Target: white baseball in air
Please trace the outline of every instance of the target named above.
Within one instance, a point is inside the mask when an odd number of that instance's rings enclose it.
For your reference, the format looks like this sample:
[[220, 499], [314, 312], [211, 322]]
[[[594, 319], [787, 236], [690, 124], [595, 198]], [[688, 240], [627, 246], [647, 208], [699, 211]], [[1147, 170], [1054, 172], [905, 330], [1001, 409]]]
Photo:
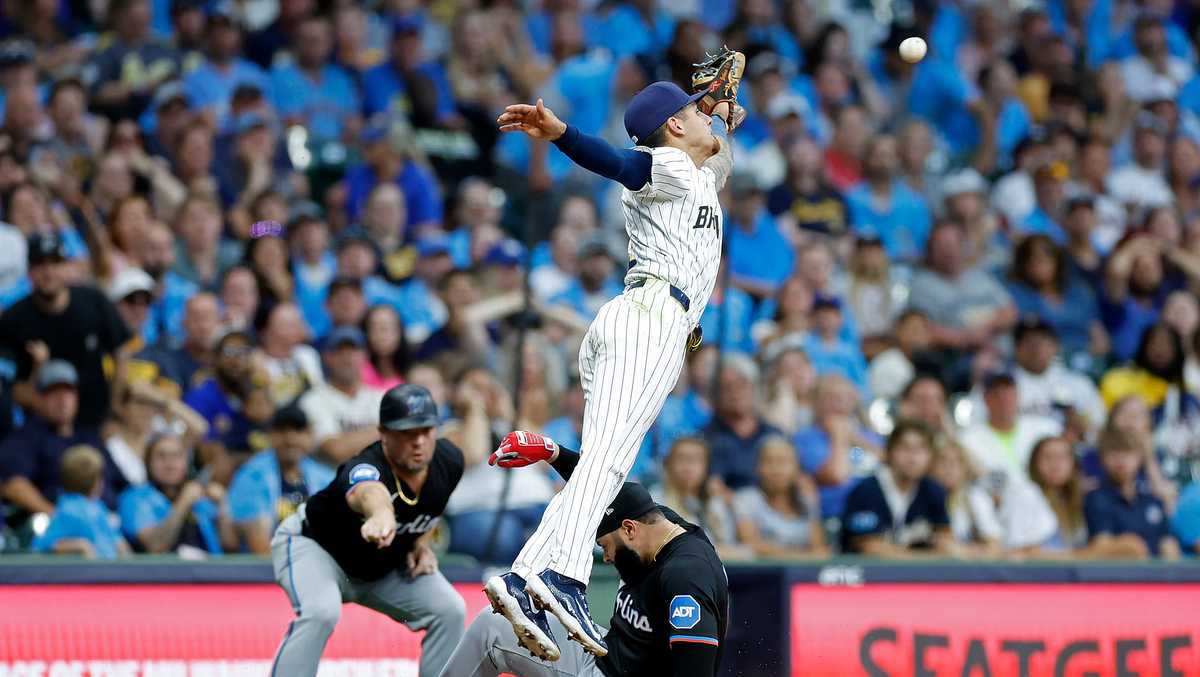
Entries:
[[909, 63], [916, 63], [923, 59], [927, 51], [927, 46], [925, 41], [920, 37], [908, 37], [899, 44], [899, 52], [902, 59]]

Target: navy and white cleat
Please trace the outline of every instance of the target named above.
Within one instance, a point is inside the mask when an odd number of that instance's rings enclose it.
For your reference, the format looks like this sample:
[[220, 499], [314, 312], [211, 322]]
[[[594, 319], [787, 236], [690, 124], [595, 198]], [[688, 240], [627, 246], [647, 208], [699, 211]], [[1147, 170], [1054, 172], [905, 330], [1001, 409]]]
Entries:
[[557, 661], [560, 657], [560, 651], [555, 641], [544, 612], [533, 607], [530, 597], [525, 592], [526, 582], [523, 578], [512, 572], [489, 578], [484, 587], [484, 591], [491, 603], [494, 612], [502, 615], [512, 626], [519, 643], [535, 657], [549, 661]]
[[581, 644], [585, 651], [599, 657], [605, 656], [608, 651], [603, 639], [603, 631], [593, 620], [590, 614], [586, 594], [586, 587], [578, 581], [548, 569], [527, 581], [525, 590], [535, 607], [547, 611], [556, 617], [568, 631], [569, 638]]

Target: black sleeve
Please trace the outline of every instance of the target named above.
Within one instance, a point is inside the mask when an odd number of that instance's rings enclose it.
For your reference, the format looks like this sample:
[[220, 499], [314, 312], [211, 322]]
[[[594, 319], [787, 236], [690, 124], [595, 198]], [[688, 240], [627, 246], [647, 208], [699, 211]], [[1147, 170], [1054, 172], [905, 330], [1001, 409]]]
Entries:
[[947, 507], [947, 497], [945, 491], [931, 480], [925, 477], [922, 481], [926, 484], [930, 497], [930, 523], [935, 527], [950, 527], [950, 519]]
[[93, 292], [91, 303], [95, 303], [100, 315], [100, 320], [103, 334], [105, 338], [105, 345], [102, 346], [105, 352], [112, 353], [126, 343], [132, 336], [129, 329], [123, 320], [117, 313], [115, 306], [106, 298], [98, 292]]
[[20, 306], [13, 306], [0, 314], [0, 345], [10, 353], [16, 368], [15, 380], [19, 382], [26, 381], [31, 377], [32, 363], [30, 356], [21, 343], [21, 334], [18, 330], [18, 326], [22, 320], [15, 315]]
[[465, 470], [465, 459], [461, 449], [448, 439], [443, 438], [438, 440], [438, 445], [442, 447], [450, 461], [450, 473], [452, 480], [451, 491], [456, 487], [462, 476]]
[[887, 516], [887, 505], [881, 494], [873, 490], [877, 485], [872, 478], [858, 484], [847, 497], [842, 519], [842, 527], [849, 543], [852, 547], [856, 538], [884, 533], [891, 527]]
[[570, 478], [579, 461], [580, 456], [578, 452], [565, 448], [560, 445], [558, 457], [550, 464], [566, 481]]
[[666, 605], [665, 611], [669, 637], [672, 677], [712, 677], [717, 671], [718, 649], [723, 638], [720, 629], [720, 613], [711, 577], [702, 574], [711, 571], [709, 563], [696, 556], [682, 556], [670, 561], [660, 580], [662, 597]]

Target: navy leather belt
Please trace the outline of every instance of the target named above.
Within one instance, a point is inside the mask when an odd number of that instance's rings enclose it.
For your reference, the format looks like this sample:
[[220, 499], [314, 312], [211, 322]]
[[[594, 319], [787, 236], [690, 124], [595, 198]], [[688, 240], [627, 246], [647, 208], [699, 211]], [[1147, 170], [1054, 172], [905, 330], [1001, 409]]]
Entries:
[[[690, 300], [685, 293], [674, 285], [669, 285], [670, 294], [682, 307], [685, 313], [690, 310]], [[631, 289], [643, 287], [648, 282], [649, 278], [639, 278], [628, 284], [626, 288]]]

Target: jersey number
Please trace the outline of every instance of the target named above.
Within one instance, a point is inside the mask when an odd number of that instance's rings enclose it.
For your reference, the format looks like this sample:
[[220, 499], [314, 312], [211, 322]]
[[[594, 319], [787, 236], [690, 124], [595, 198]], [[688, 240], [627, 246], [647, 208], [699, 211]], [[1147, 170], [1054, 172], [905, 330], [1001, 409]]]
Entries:
[[698, 211], [698, 215], [693, 227], [695, 229], [699, 229], [708, 228], [717, 230], [718, 236], [720, 233], [720, 210], [714, 209], [707, 205], [701, 205]]

